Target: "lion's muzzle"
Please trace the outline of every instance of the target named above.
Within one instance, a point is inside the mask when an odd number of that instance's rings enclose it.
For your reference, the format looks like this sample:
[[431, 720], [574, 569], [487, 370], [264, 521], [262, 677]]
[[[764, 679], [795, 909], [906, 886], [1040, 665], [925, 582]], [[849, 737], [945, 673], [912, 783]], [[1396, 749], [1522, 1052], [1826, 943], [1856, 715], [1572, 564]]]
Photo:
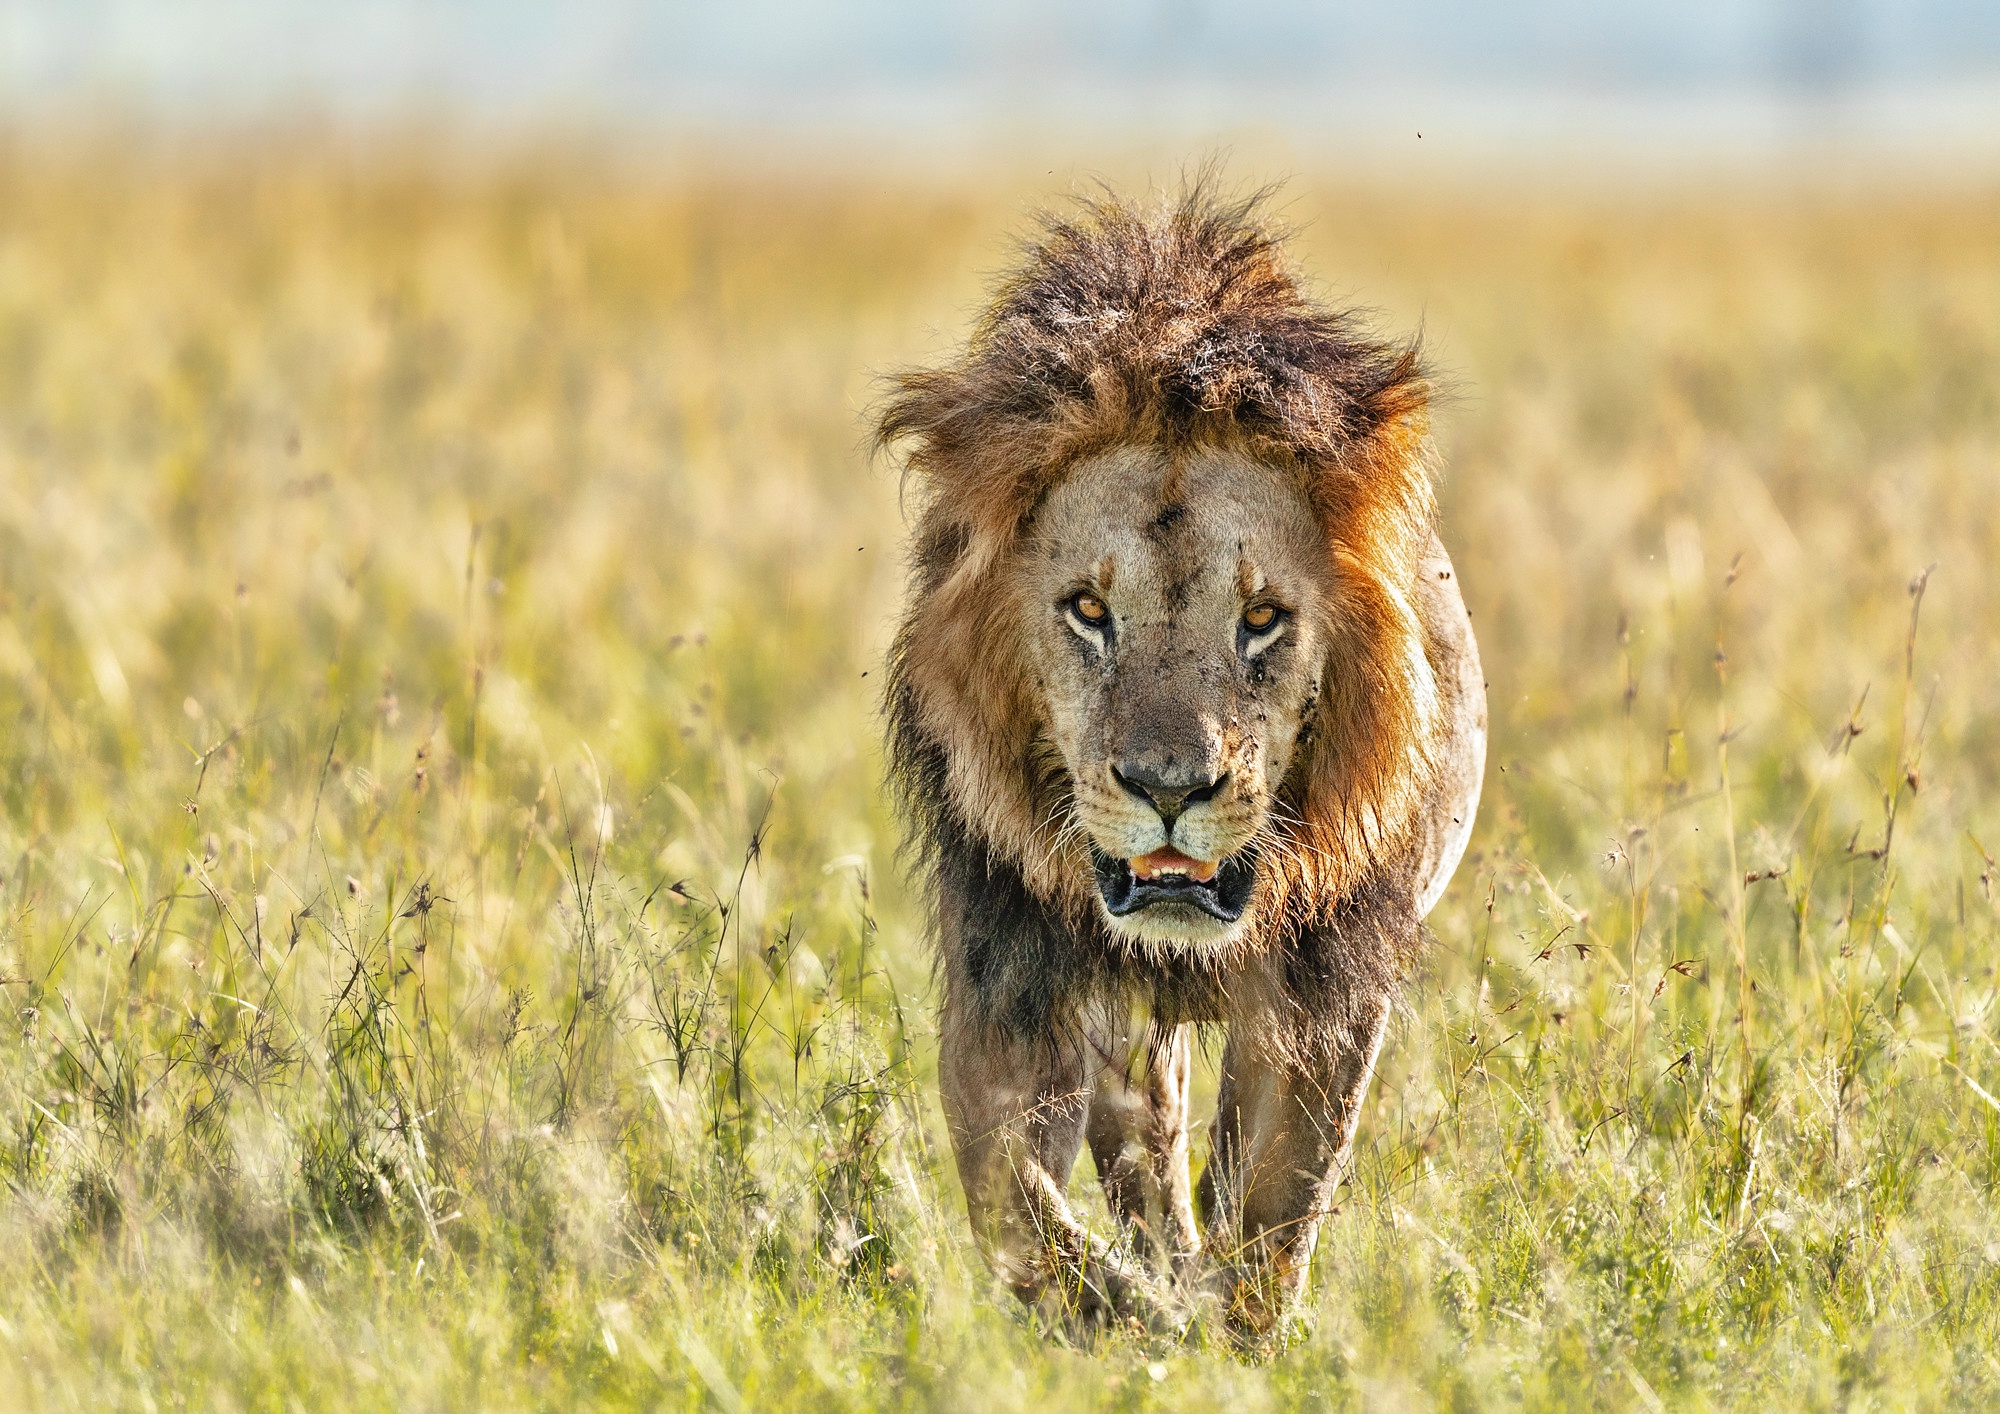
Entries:
[[1213, 800], [1229, 781], [1228, 772], [1213, 763], [1215, 753], [1204, 744], [1203, 749], [1186, 753], [1193, 759], [1186, 764], [1169, 752], [1162, 763], [1145, 756], [1129, 757], [1111, 766], [1112, 776], [1126, 792], [1156, 809], [1169, 833], [1178, 817], [1192, 806]]
[[1163, 871], [1141, 878], [1128, 860], [1114, 857], [1093, 846], [1091, 853], [1095, 879], [1107, 911], [1114, 917], [1127, 917], [1155, 907], [1192, 909], [1227, 924], [1239, 921], [1249, 903], [1256, 878], [1254, 849], [1244, 849], [1221, 860], [1208, 880], [1197, 879], [1192, 872]]

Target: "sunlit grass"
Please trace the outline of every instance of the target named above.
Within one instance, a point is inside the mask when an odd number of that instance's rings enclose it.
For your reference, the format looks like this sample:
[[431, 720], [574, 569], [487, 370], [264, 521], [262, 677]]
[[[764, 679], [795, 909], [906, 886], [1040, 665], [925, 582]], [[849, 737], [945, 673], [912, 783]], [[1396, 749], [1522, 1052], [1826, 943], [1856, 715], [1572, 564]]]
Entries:
[[1489, 673], [1495, 736], [1482, 819], [1369, 1107], [1304, 1331], [1269, 1361], [1113, 1339], [1087, 1355], [1052, 1345], [987, 1290], [948, 1171], [931, 1079], [930, 970], [878, 780], [874, 683], [900, 571], [896, 476], [868, 460], [865, 411], [880, 371], [948, 348], [1037, 191], [1017, 183], [641, 176], [545, 158], [483, 172], [270, 147], [172, 161], [25, 146], [0, 159], [0, 1166], [0, 1388], [10, 1406], [797, 1407], [1966, 1405], [2000, 1393], [2000, 1018], [1994, 1010], [2000, 747], [2000, 199], [1694, 191], [1650, 202], [1295, 184], [1301, 255], [1333, 291], [1425, 329], [1445, 381], [1446, 523]]

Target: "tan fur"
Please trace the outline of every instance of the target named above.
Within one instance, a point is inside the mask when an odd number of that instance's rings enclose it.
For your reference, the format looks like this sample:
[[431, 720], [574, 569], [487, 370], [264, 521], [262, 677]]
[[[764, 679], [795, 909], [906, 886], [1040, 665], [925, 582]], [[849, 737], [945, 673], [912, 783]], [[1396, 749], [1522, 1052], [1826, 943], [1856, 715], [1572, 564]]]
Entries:
[[[975, 1229], [995, 1269], [1025, 1300], [1173, 1324], [1141, 1266], [1085, 1231], [1062, 1192], [1085, 1134], [1127, 1234], [1193, 1285], [1216, 1292], [1234, 1324], [1265, 1331], [1298, 1294], [1421, 917], [1465, 846], [1484, 753], [1484, 710], [1476, 648], [1434, 530], [1424, 381], [1413, 351], [1386, 346], [1310, 301], [1249, 206], [1218, 205], [1199, 189], [1153, 213], [1108, 200], [1051, 226], [998, 296], [958, 364], [904, 376], [880, 423], [883, 441], [903, 445], [918, 497], [909, 600], [892, 654], [888, 707], [893, 771], [933, 895], [944, 996], [939, 1075]], [[1188, 1030], [1199, 1022], [1229, 1027], [1221, 1106], [1202, 1190], [1206, 1232], [1194, 1233], [1187, 1151]], [[1115, 900], [1118, 870], [1165, 850], [1234, 871], [1240, 910]], [[1152, 1015], [1143, 1044], [1127, 1022], [1135, 1005]], [[1265, 631], [1245, 616], [1262, 604], [1280, 611]]]
[[[1258, 231], [1229, 290], [1214, 291], [1213, 245], [1193, 236], [1205, 212], [1241, 242], [1240, 213], [1210, 210], [1196, 197], [1158, 219], [1157, 277], [1190, 286], [1188, 296], [1124, 321], [1043, 405], [1022, 407], [1019, 368], [994, 350], [1022, 321], [1008, 304], [1029, 282], [1024, 276], [1005, 287], [962, 364], [906, 376], [881, 421], [884, 440], [911, 442], [906, 465], [920, 485], [918, 589], [898, 641], [897, 670], [924, 730], [946, 745], [955, 805], [1048, 898], [1076, 906], [1068, 875], [1051, 873], [1034, 841], [1057, 805], [1046, 778], [1022, 765], [1045, 731], [1047, 712], [1024, 675], [1010, 551], [1035, 507], [1080, 460], [1123, 446], [1224, 448], [1290, 470], [1321, 521], [1329, 551], [1328, 598], [1338, 605], [1330, 665], [1303, 790], [1302, 866], [1285, 874], [1281, 911], [1312, 907], [1312, 898], [1340, 893], [1367, 859], [1409, 825], [1437, 729], [1437, 689], [1405, 588], [1428, 537], [1434, 507], [1427, 443], [1426, 389], [1413, 354], [1372, 351], [1361, 388], [1304, 386], [1276, 400], [1277, 421], [1245, 422], [1226, 398], [1254, 376], [1239, 370], [1190, 412], [1170, 408], [1159, 372], [1199, 355], [1199, 324], [1173, 307], [1201, 294], [1246, 319], [1316, 314], [1271, 242]], [[1052, 248], [1096, 238], [1131, 239], [1147, 218], [1114, 202], [1090, 211], [1091, 225], [1058, 228]], [[1361, 343], [1337, 318], [1327, 336]]]

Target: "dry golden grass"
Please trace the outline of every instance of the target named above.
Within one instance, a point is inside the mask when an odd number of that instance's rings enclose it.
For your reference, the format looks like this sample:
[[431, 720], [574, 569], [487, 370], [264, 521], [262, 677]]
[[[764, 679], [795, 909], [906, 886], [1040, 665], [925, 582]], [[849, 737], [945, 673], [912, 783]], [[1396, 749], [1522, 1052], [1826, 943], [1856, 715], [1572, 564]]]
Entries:
[[1968, 191], [1423, 192], [1300, 180], [1287, 197], [1305, 261], [1333, 292], [1425, 328], [1448, 381], [1446, 522], [1491, 676], [1494, 741], [1484, 815], [1366, 1118], [1305, 1331], [1263, 1365], [1202, 1346], [1059, 1349], [989, 1296], [936, 1140], [923, 946], [879, 788], [872, 675], [898, 588], [897, 482], [865, 450], [874, 374], [948, 349], [1038, 191], [1023, 182], [650, 174], [550, 156], [473, 170], [274, 144], [170, 159], [18, 142], [0, 158], [0, 1166], [0, 1397], [13, 1406], [1141, 1407], [1976, 1404], [2000, 1393], [2000, 1017], [1994, 1009], [2000, 726], [2000, 194]]

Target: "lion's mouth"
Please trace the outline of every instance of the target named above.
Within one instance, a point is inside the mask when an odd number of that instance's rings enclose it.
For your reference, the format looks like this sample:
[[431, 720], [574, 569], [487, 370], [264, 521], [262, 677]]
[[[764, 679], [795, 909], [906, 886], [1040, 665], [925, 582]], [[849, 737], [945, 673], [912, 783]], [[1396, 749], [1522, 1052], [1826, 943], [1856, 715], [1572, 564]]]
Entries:
[[1124, 917], [1156, 905], [1189, 906], [1223, 922], [1236, 922], [1247, 907], [1255, 880], [1254, 851], [1246, 849], [1217, 861], [1198, 861], [1168, 848], [1134, 861], [1111, 856], [1093, 846], [1091, 852], [1096, 881], [1107, 910], [1115, 917]]

